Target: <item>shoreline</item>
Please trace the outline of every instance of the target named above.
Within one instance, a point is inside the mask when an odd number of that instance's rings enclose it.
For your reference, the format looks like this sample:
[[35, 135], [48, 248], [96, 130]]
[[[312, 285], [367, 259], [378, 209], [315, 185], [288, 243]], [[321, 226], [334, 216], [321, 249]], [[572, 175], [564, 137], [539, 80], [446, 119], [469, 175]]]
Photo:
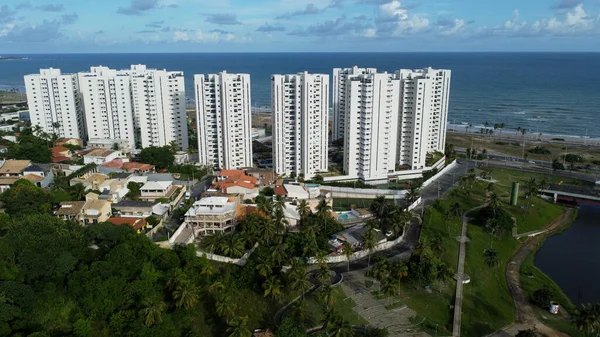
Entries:
[[[451, 133], [458, 136], [463, 136], [467, 137], [472, 136], [478, 136], [484, 138], [505, 138], [520, 142], [524, 141], [532, 143], [535, 142], [575, 143], [579, 145], [594, 146], [600, 146], [600, 137], [582, 136], [558, 134], [550, 134], [546, 133], [541, 135], [537, 134], [527, 133], [523, 135], [515, 130], [504, 129], [500, 135], [500, 131], [495, 131], [493, 135], [485, 134], [478, 132], [469, 131], [465, 133], [465, 127], [459, 128], [449, 125], [447, 129], [447, 133]], [[487, 128], [492, 130], [494, 128]]]

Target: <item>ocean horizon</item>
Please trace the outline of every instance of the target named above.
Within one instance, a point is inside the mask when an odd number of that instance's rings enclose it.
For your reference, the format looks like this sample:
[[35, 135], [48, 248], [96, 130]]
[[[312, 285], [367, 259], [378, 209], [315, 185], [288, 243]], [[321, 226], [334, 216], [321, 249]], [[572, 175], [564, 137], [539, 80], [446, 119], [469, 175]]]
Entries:
[[600, 59], [595, 52], [381, 52], [374, 53], [366, 52], [347, 53], [340, 52], [249, 52], [243, 53], [88, 53], [66, 54], [4, 54], [0, 56], [20, 56], [26, 60], [0, 60], [0, 89], [17, 88], [24, 92], [23, 75], [38, 73], [40, 68], [59, 68], [66, 73], [88, 71], [91, 66], [101, 65], [119, 69], [129, 68], [131, 64], [144, 64], [150, 67], [184, 72], [186, 85], [186, 98], [193, 99], [193, 75], [223, 71], [249, 73], [251, 77], [252, 106], [270, 107], [270, 75], [306, 72], [332, 74], [333, 68], [358, 66], [376, 68], [380, 71], [392, 72], [404, 68], [442, 68], [452, 70], [450, 101], [448, 123], [454, 125], [472, 124], [475, 131], [486, 123], [505, 123], [505, 129], [525, 128], [531, 134], [553, 135], [600, 138], [600, 125], [598, 118], [600, 111]]

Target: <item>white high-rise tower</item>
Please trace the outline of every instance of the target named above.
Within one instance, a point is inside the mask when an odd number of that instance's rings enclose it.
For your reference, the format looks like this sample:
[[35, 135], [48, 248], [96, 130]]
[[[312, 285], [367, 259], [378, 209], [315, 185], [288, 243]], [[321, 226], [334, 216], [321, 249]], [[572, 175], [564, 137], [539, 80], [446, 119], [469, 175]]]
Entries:
[[292, 75], [273, 75], [271, 83], [271, 93], [273, 120], [273, 149], [274, 167], [276, 173], [289, 175], [293, 173], [303, 176], [308, 179], [313, 177], [320, 172], [327, 172], [328, 166], [328, 131], [329, 93], [329, 75], [321, 74], [310, 74], [305, 72]]
[[130, 145], [128, 150], [135, 149], [135, 136], [130, 79], [130, 73], [126, 70], [115, 70], [105, 67], [91, 67], [90, 72], [78, 72], [78, 79], [85, 113], [86, 129], [90, 142], [101, 140], [113, 140], [118, 144], [125, 143]]
[[249, 74], [230, 74], [224, 71], [218, 74], [200, 75], [194, 75], [198, 135], [199, 163], [222, 169], [235, 169], [252, 166], [251, 98]]
[[382, 73], [372, 73], [348, 77], [345, 84], [345, 124], [346, 128], [344, 146], [344, 170], [347, 175], [365, 180], [386, 178], [388, 174], [394, 173], [396, 165], [396, 153], [398, 129], [399, 94], [400, 82], [392, 74]]
[[152, 69], [147, 69], [145, 65], [132, 65], [130, 70], [131, 76], [131, 87], [134, 116], [134, 123], [139, 132], [140, 144], [142, 148], [153, 146], [164, 146], [174, 141], [184, 152], [188, 149], [187, 118], [185, 100], [185, 85], [183, 72]]
[[86, 139], [86, 134], [85, 130], [83, 110], [79, 98], [79, 91], [76, 74], [62, 74], [60, 69], [51, 69], [41, 69], [39, 74], [33, 74], [24, 76], [28, 104], [32, 125], [39, 125], [43, 131], [50, 134], [54, 133], [63, 138], [73, 138]]
[[401, 82], [401, 96], [400, 100], [401, 108], [398, 139], [398, 151], [397, 156], [399, 165], [405, 165], [414, 170], [424, 169], [426, 165], [426, 155], [435, 152], [444, 152], [445, 146], [449, 99], [451, 70], [438, 70], [429, 68], [418, 70], [400, 70], [396, 72], [396, 76]]
[[332, 136], [332, 140], [345, 139], [345, 133], [346, 127], [345, 123], [347, 110], [347, 103], [345, 99], [346, 95], [346, 85], [348, 78], [359, 75], [376, 73], [376, 68], [360, 68], [357, 66], [350, 68], [333, 68], [333, 117]]

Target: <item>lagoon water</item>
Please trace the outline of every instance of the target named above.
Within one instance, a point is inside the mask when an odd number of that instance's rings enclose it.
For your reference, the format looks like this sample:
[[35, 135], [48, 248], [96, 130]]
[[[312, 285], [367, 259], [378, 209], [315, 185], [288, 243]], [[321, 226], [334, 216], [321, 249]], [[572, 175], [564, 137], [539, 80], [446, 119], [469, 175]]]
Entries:
[[555, 281], [576, 306], [583, 303], [595, 303], [600, 302], [600, 205], [584, 205], [580, 206], [576, 221], [568, 229], [557, 235], [548, 238], [535, 257], [535, 265]]
[[88, 71], [90, 66], [103, 65], [115, 68], [129, 68], [131, 64], [145, 64], [149, 67], [183, 71], [186, 78], [186, 97], [193, 99], [193, 75], [222, 71], [250, 73], [252, 83], [252, 104], [256, 106], [270, 106], [270, 75], [278, 73], [286, 74], [304, 71], [331, 74], [334, 67], [350, 67], [355, 65], [377, 68], [381, 71], [393, 72], [401, 68], [421, 68], [425, 67], [446, 68], [452, 70], [452, 80], [449, 119], [450, 124], [472, 124], [476, 132], [485, 122], [505, 124], [507, 129], [526, 128], [532, 133], [541, 132], [545, 134], [566, 135], [600, 137], [600, 54], [594, 53], [229, 53], [225, 54], [213, 53], [165, 53], [161, 54], [49, 54], [23, 55], [27, 60], [0, 61], [0, 89], [18, 88], [23, 89], [23, 76], [48, 67], [60, 68], [64, 72]]

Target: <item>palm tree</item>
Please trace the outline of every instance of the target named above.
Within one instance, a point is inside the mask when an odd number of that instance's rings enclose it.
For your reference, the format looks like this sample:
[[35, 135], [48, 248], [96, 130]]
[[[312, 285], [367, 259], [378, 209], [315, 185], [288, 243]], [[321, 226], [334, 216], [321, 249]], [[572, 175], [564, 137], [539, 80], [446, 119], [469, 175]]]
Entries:
[[271, 276], [272, 270], [271, 265], [269, 261], [264, 260], [256, 266], [256, 270], [258, 271], [259, 275], [263, 277], [268, 277], [270, 274]]
[[276, 195], [275, 198], [274, 204], [273, 206], [274, 210], [278, 210], [278, 209], [283, 211], [285, 208], [285, 199], [280, 195]]
[[488, 267], [493, 268], [499, 265], [500, 263], [500, 259], [497, 252], [491, 249], [485, 249], [484, 252], [484, 256], [485, 262]]
[[346, 320], [340, 316], [338, 316], [332, 321], [327, 323], [326, 328], [328, 336], [335, 337], [351, 337], [354, 335], [351, 324]]
[[396, 280], [399, 282], [408, 276], [408, 266], [404, 263], [396, 263], [391, 266], [390, 275]]
[[276, 264], [275, 265], [279, 266], [284, 260], [286, 260], [287, 253], [286, 251], [288, 247], [287, 244], [283, 243], [277, 245], [272, 248], [271, 253], [271, 261]]
[[491, 182], [486, 186], [485, 191], [488, 193], [490, 193], [494, 191], [495, 185], [495, 184]]
[[200, 248], [211, 253], [218, 252], [223, 245], [223, 243], [225, 238], [225, 234], [222, 232], [217, 232], [212, 235], [203, 237], [199, 244]]
[[416, 201], [419, 197], [420, 195], [420, 188], [416, 187], [414, 187], [411, 185], [405, 196], [405, 198], [408, 204], [410, 205]]
[[487, 202], [489, 207], [494, 211], [494, 216], [495, 214], [495, 213], [501, 206], [501, 201], [499, 196], [494, 192], [493, 192], [489, 194]]
[[372, 250], [376, 247], [377, 240], [376, 237], [376, 233], [374, 229], [370, 229], [365, 233], [364, 240], [365, 240], [364, 244], [364, 248], [367, 249], [368, 253], [368, 267], [370, 267], [370, 262]]
[[331, 274], [329, 269], [327, 265], [327, 263], [319, 263], [319, 267], [316, 273], [316, 277], [319, 282], [323, 284], [327, 283], [329, 282], [331, 278]]
[[369, 208], [370, 212], [379, 220], [381, 227], [381, 224], [384, 218], [388, 212], [389, 207], [388, 206], [385, 199], [385, 196], [381, 195], [376, 197], [371, 204]]
[[226, 235], [225, 239], [222, 243], [221, 250], [224, 256], [228, 256], [233, 258], [242, 257], [244, 250], [244, 244], [237, 235], [233, 234], [228, 234], [230, 235]]
[[395, 296], [397, 295], [399, 287], [399, 282], [398, 282], [394, 279], [385, 279], [382, 283], [381, 291], [390, 299]]
[[85, 196], [86, 188], [83, 184], [79, 183], [76, 184], [68, 188], [69, 189], [69, 193], [72, 198], [76, 200], [83, 200]]
[[309, 205], [307, 201], [305, 200], [301, 200], [298, 204], [296, 209], [300, 217], [300, 226], [302, 226], [305, 222], [305, 221], [311, 213], [311, 210]]
[[143, 309], [139, 312], [145, 318], [145, 322], [146, 326], [150, 327], [156, 323], [160, 323], [162, 320], [162, 314], [165, 310], [167, 306], [162, 300], [156, 298], [154, 299], [147, 299], [142, 302]]
[[451, 207], [449, 210], [449, 215], [456, 218], [460, 218], [460, 217], [463, 213], [463, 209], [459, 202], [455, 202]]
[[431, 249], [435, 252], [439, 254], [441, 254], [445, 252], [447, 248], [444, 240], [441, 235], [437, 234], [431, 238], [429, 245], [430, 244]]
[[247, 316], [243, 317], [237, 318], [232, 319], [229, 323], [229, 327], [227, 328], [227, 332], [229, 335], [229, 337], [252, 337], [252, 331], [248, 328], [247, 324], [248, 318]]
[[216, 303], [216, 313], [221, 317], [227, 321], [231, 320], [234, 317], [236, 308], [235, 304], [233, 303], [230, 294], [224, 294], [217, 297]]
[[261, 244], [264, 244], [269, 245], [274, 236], [275, 236], [277, 232], [274, 221], [267, 221], [259, 228], [258, 229], [258, 236], [261, 242]]
[[579, 310], [577, 310], [574, 316], [574, 321], [577, 328], [580, 331], [590, 335], [597, 334], [600, 332], [600, 304], [583, 304]]
[[173, 298], [176, 302], [175, 303], [177, 307], [182, 307], [187, 310], [194, 306], [198, 302], [199, 296], [199, 290], [193, 285], [189, 281], [178, 286], [173, 293]]
[[348, 273], [350, 270], [350, 260], [354, 253], [352, 245], [346, 241], [345, 240], [342, 244], [342, 251], [345, 256], [347, 260], [347, 267]]
[[209, 293], [214, 294], [212, 293], [217, 293], [225, 289], [225, 287], [223, 283], [219, 281], [215, 281], [210, 285], [208, 289]]
[[280, 279], [274, 276], [270, 276], [272, 277], [267, 278], [265, 282], [263, 284], [264, 293], [264, 297], [270, 297], [274, 300], [278, 300], [281, 296], [282, 294], [281, 283]]
[[330, 285], [323, 285], [320, 290], [320, 297], [328, 310], [329, 306], [335, 304], [335, 297], [333, 293], [333, 287]]
[[445, 282], [452, 278], [455, 274], [453, 270], [449, 266], [444, 263], [439, 263], [436, 267], [435, 276], [436, 280], [443, 282]]
[[331, 207], [326, 199], [321, 199], [316, 207], [317, 212], [317, 216], [320, 218], [328, 218], [330, 215]]
[[305, 271], [303, 275], [294, 275], [294, 277], [291, 284], [292, 289], [296, 291], [300, 291], [302, 294], [303, 301], [304, 299], [304, 293], [313, 287], [312, 283], [308, 280], [308, 275]]
[[273, 211], [273, 200], [270, 198], [261, 195], [257, 196], [255, 200], [257, 205], [257, 209], [261, 212], [266, 216], [271, 216], [271, 215]]

